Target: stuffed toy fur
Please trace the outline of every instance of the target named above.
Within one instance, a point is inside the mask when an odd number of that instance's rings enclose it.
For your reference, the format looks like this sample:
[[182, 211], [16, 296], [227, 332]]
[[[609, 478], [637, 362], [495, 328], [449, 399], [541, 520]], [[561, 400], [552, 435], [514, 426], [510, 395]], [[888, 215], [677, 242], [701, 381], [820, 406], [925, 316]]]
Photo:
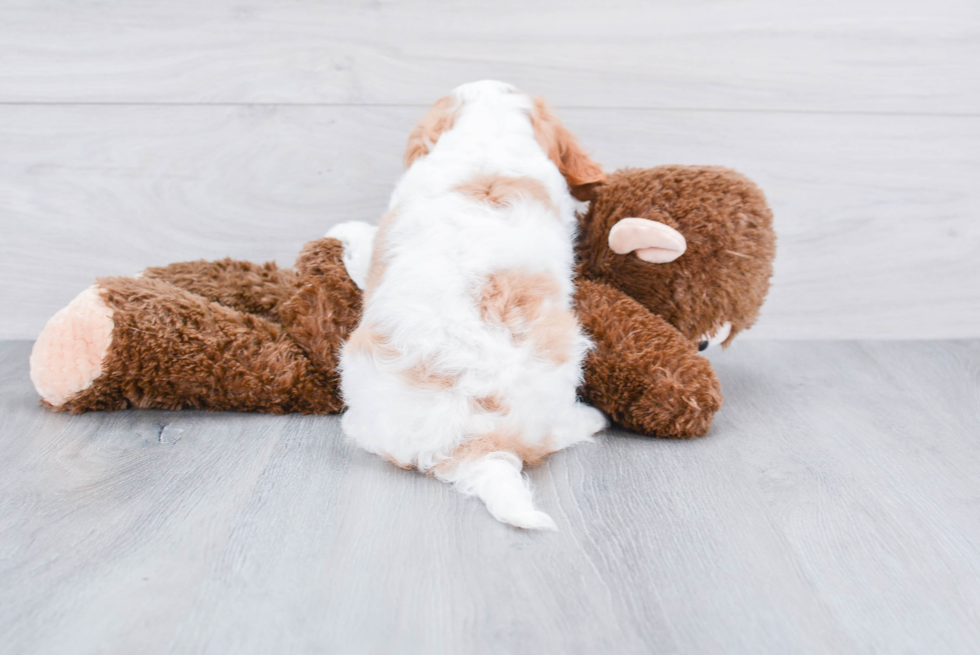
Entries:
[[[31, 357], [31, 378], [45, 405], [73, 412], [142, 408], [231, 410], [272, 412], [335, 413], [342, 411], [337, 364], [340, 347], [360, 321], [361, 292], [346, 271], [342, 242], [325, 237], [306, 244], [292, 270], [231, 260], [186, 262], [147, 270], [138, 277], [103, 278], [51, 318], [35, 344]], [[753, 325], [768, 289], [775, 247], [771, 213], [759, 188], [735, 171], [713, 167], [664, 166], [655, 168], [619, 170], [595, 190], [589, 211], [580, 218], [575, 313], [595, 344], [586, 361], [582, 396], [618, 424], [645, 435], [680, 438], [704, 436], [722, 402], [719, 382], [708, 361], [697, 353], [699, 346], [717, 334], [727, 346], [737, 333]], [[673, 262], [640, 252], [614, 253], [609, 238], [623, 219], [646, 219], [677, 230], [686, 242], [686, 251]]]

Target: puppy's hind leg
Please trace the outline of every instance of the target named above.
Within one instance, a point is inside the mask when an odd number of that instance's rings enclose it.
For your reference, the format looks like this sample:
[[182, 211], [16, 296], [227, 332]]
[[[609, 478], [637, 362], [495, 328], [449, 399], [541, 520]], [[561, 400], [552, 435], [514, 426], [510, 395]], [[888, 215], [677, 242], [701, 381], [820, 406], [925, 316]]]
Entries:
[[531, 490], [528, 482], [521, 474], [523, 463], [521, 459], [512, 453], [504, 451], [494, 451], [471, 460], [461, 462], [449, 473], [437, 476], [453, 485], [464, 494], [478, 496], [485, 504], [490, 513], [499, 521], [521, 528], [557, 531], [557, 526], [549, 515], [534, 508]]
[[602, 412], [595, 408], [577, 401], [572, 407], [570, 412], [554, 427], [553, 433], [555, 440], [555, 450], [560, 450], [580, 442], [592, 442], [591, 436], [607, 427], [608, 422]]

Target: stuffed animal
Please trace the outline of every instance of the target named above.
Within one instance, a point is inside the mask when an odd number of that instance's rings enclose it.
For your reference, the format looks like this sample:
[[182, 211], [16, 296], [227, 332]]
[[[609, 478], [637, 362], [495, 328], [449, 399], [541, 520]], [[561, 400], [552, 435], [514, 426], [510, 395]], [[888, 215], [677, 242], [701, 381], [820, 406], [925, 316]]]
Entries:
[[[307, 243], [292, 270], [231, 260], [186, 262], [147, 270], [135, 278], [102, 278], [52, 317], [37, 340], [31, 355], [31, 379], [46, 406], [73, 412], [141, 408], [233, 410], [272, 412], [334, 413], [342, 411], [337, 363], [340, 346], [360, 321], [361, 291], [346, 270], [358, 256], [336, 239], [326, 238]], [[582, 396], [622, 426], [646, 435], [681, 438], [705, 435], [722, 400], [718, 378], [698, 350], [713, 341], [726, 344], [755, 321], [769, 286], [775, 247], [771, 213], [759, 188], [735, 171], [713, 167], [664, 166], [650, 169], [624, 169], [610, 175], [607, 183], [596, 188], [590, 208], [580, 219], [576, 313], [595, 344], [586, 361]]]

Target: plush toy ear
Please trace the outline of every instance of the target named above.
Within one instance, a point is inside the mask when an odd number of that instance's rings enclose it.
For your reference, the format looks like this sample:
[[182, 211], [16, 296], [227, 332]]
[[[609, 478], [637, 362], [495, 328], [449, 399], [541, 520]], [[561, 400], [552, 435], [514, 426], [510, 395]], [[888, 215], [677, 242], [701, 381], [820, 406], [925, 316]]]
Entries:
[[672, 261], [681, 256], [686, 250], [686, 240], [680, 232], [662, 223], [648, 219], [631, 217], [622, 219], [615, 224], [609, 233], [608, 242], [610, 249], [617, 254], [627, 254], [633, 251], [639, 259], [654, 263], [664, 263]]

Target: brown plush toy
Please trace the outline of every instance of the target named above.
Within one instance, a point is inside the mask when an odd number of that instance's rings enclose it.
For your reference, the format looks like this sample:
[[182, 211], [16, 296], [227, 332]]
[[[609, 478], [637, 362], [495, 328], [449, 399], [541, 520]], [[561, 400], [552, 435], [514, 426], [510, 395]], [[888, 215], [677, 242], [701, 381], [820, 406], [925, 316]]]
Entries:
[[[342, 242], [325, 238], [306, 244], [293, 270], [230, 260], [189, 262], [148, 269], [139, 277], [102, 278], [49, 320], [31, 354], [31, 378], [45, 405], [73, 412], [123, 409], [129, 407], [319, 413], [342, 412], [337, 366], [338, 350], [360, 319], [361, 292], [346, 271]], [[760, 190], [744, 176], [723, 168], [669, 166], [618, 171], [596, 190], [589, 212], [581, 218], [576, 312], [596, 345], [586, 362], [583, 396], [621, 425], [643, 434], [667, 437], [691, 437], [705, 435], [721, 402], [719, 383], [707, 360], [697, 354], [699, 344], [713, 337], [726, 343], [754, 322], [768, 288], [775, 243], [770, 211]]]
[[[581, 224], [578, 244], [577, 316], [592, 336], [595, 348], [586, 361], [584, 396], [619, 424], [643, 434], [677, 438], [704, 436], [722, 400], [717, 380], [706, 359], [695, 354], [712, 343], [728, 345], [736, 334], [754, 324], [769, 287], [776, 240], [771, 213], [761, 189], [739, 173], [719, 167], [662, 166], [654, 169], [620, 169], [600, 188]], [[686, 252], [669, 262], [655, 249], [625, 253], [616, 238], [624, 230], [651, 231], [652, 243], [662, 244], [663, 225], [678, 231], [686, 242]]]

